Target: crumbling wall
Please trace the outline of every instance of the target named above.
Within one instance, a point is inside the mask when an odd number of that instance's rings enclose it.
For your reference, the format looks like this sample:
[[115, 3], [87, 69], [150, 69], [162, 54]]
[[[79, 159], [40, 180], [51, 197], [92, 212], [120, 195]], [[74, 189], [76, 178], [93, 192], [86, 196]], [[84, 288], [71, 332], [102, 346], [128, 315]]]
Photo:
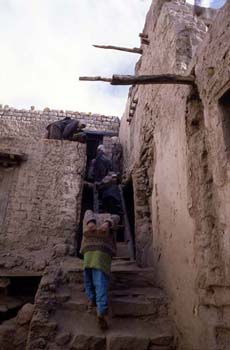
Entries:
[[[87, 130], [108, 131], [115, 135], [119, 128], [119, 118], [94, 114], [85, 114], [76, 112], [45, 109], [41, 111], [33, 109], [29, 110], [19, 110], [1, 105], [0, 110], [0, 152], [11, 154], [18, 153], [25, 153], [28, 159], [17, 166], [8, 167], [0, 166], [0, 261], [1, 269], [13, 269], [29, 271], [42, 271], [51, 259], [74, 253], [74, 240], [80, 216], [81, 197], [85, 173], [86, 153], [86, 145], [74, 142], [46, 139], [46, 126], [54, 121], [69, 117], [77, 119], [86, 124]], [[107, 150], [110, 155], [112, 145], [110, 137], [104, 137], [104, 143]]]
[[[124, 149], [126, 178], [133, 177], [135, 207], [137, 258], [139, 265], [153, 263], [156, 271], [156, 279], [165, 286], [172, 300], [172, 312], [178, 332], [179, 349], [227, 349], [229, 331], [227, 326], [229, 314], [228, 286], [229, 266], [229, 224], [227, 214], [229, 210], [229, 160], [223, 135], [223, 115], [218, 100], [229, 87], [229, 75], [227, 71], [229, 64], [229, 3], [216, 17], [216, 22], [207, 34], [207, 27], [204, 21], [194, 16], [192, 7], [179, 1], [175, 2], [158, 1], [153, 3], [147, 16], [146, 23], [143, 33], [148, 35], [149, 45], [143, 45], [143, 54], [136, 67], [136, 74], [190, 74], [195, 69], [199, 90], [184, 86], [162, 85], [156, 86], [152, 85], [131, 87], [125, 113], [121, 121], [120, 136]], [[130, 109], [134, 100], [138, 100], [132, 117], [130, 119]], [[198, 46], [200, 52], [194, 57]], [[225, 313], [221, 317], [221, 310]]]
[[[52, 140], [35, 140], [31, 138], [6, 138], [2, 137], [0, 144], [1, 151], [11, 154], [24, 152], [27, 156], [27, 160], [20, 164], [12, 167], [1, 167], [1, 185], [6, 200], [2, 200], [0, 239], [1, 268], [16, 268], [34, 271], [43, 270], [52, 257], [66, 255], [69, 249], [73, 251], [74, 238], [80, 216], [81, 195], [83, 183], [86, 158], [85, 145], [75, 142]], [[7, 188], [4, 187], [7, 181]]]

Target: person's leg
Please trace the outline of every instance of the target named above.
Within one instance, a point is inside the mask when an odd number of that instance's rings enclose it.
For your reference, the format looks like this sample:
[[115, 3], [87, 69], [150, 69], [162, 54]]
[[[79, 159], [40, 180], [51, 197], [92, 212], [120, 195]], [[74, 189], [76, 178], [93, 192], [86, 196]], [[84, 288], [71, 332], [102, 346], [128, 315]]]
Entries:
[[89, 309], [90, 307], [92, 308], [95, 304], [96, 306], [96, 292], [94, 287], [93, 278], [93, 274], [92, 272], [93, 270], [89, 268], [85, 268], [87, 269], [84, 269], [84, 282], [85, 292], [89, 300]]
[[93, 281], [96, 292], [96, 301], [98, 318], [100, 327], [104, 329], [108, 328], [108, 326], [107, 322], [104, 317], [107, 313], [108, 311], [108, 298], [109, 280], [109, 276], [105, 274], [102, 270], [97, 269], [93, 269]]

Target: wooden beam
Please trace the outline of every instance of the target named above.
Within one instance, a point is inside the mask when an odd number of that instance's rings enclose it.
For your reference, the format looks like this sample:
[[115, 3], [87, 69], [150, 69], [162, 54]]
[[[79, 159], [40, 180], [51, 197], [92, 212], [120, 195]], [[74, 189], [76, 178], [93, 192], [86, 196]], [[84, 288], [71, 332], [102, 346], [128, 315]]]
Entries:
[[142, 75], [138, 76], [124, 75], [113, 75], [111, 84], [114, 85], [123, 85], [142, 84], [178, 84], [193, 85], [194, 83], [194, 76], [184, 76], [169, 74], [163, 74], [161, 75]]
[[98, 76], [92, 77], [87, 76], [83, 76], [78, 78], [80, 79], [78, 80], [83, 81], [97, 81], [110, 82], [110, 83], [112, 82], [112, 78], [107, 78]]
[[114, 74], [112, 78], [106, 78], [98, 76], [94, 77], [79, 77], [79, 80], [84, 81], [99, 81], [110, 82], [112, 86], [113, 85], [131, 85], [135, 84], [139, 85], [154, 84], [175, 84], [190, 85], [194, 85], [195, 83], [195, 77], [191, 75], [187, 76], [176, 75], [172, 74], [163, 74], [161, 75], [142, 75], [138, 76], [124, 75], [115, 75]]
[[121, 47], [109, 45], [105, 46], [107, 45], [92, 45], [97, 48], [108, 49], [123, 51], [131, 53], [143, 54], [142, 53], [143, 50], [140, 48], [131, 48]]

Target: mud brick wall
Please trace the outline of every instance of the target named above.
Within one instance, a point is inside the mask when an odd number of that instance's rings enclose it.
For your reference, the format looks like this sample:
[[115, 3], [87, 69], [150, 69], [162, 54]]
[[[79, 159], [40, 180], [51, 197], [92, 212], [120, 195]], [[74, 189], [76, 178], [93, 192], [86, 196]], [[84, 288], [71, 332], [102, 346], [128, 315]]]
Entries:
[[25, 153], [28, 159], [19, 165], [6, 168], [0, 167], [1, 218], [0, 239], [0, 262], [1, 268], [14, 268], [30, 270], [42, 270], [52, 257], [64, 256], [73, 249], [75, 233], [80, 216], [81, 197], [86, 159], [85, 145], [75, 142], [52, 140], [35, 140], [31, 138], [2, 137], [0, 141], [0, 151], [8, 154], [19, 153]]
[[[143, 54], [136, 66], [136, 74], [163, 74], [167, 73], [188, 74], [195, 72], [198, 91], [186, 86], [159, 85], [137, 86], [130, 91], [125, 113], [121, 121], [120, 136], [124, 149], [126, 177], [133, 180], [134, 189], [137, 259], [140, 265], [153, 265], [156, 271], [155, 278], [166, 288], [172, 302], [172, 312], [178, 331], [179, 349], [187, 350], [208, 349], [212, 350], [229, 348], [230, 341], [229, 318], [229, 263], [230, 259], [229, 248], [230, 234], [229, 211], [230, 186], [229, 169], [229, 150], [227, 150], [226, 136], [230, 129], [220, 102], [222, 96], [229, 91], [230, 36], [229, 27], [230, 6], [229, 2], [217, 13], [213, 23], [208, 29], [202, 18], [194, 16], [192, 7], [180, 1], [154, 1], [147, 16], [144, 32], [150, 40], [149, 45], [143, 45]], [[129, 123], [127, 120], [133, 99], [138, 99], [134, 115]]]

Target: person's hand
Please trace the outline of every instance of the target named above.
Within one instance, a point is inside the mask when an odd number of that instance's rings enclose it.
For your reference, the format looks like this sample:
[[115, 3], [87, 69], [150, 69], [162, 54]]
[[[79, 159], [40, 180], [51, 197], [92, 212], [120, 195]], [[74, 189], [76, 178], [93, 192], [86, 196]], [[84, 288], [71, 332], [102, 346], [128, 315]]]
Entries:
[[111, 228], [111, 223], [109, 221], [105, 221], [100, 227], [100, 231], [103, 233], [108, 233], [110, 228]]
[[96, 224], [93, 222], [89, 222], [87, 225], [89, 233], [90, 232], [92, 232], [96, 231]]
[[104, 222], [100, 227], [100, 231], [104, 232], [102, 233], [107, 233], [108, 232], [110, 227], [109, 222]]

